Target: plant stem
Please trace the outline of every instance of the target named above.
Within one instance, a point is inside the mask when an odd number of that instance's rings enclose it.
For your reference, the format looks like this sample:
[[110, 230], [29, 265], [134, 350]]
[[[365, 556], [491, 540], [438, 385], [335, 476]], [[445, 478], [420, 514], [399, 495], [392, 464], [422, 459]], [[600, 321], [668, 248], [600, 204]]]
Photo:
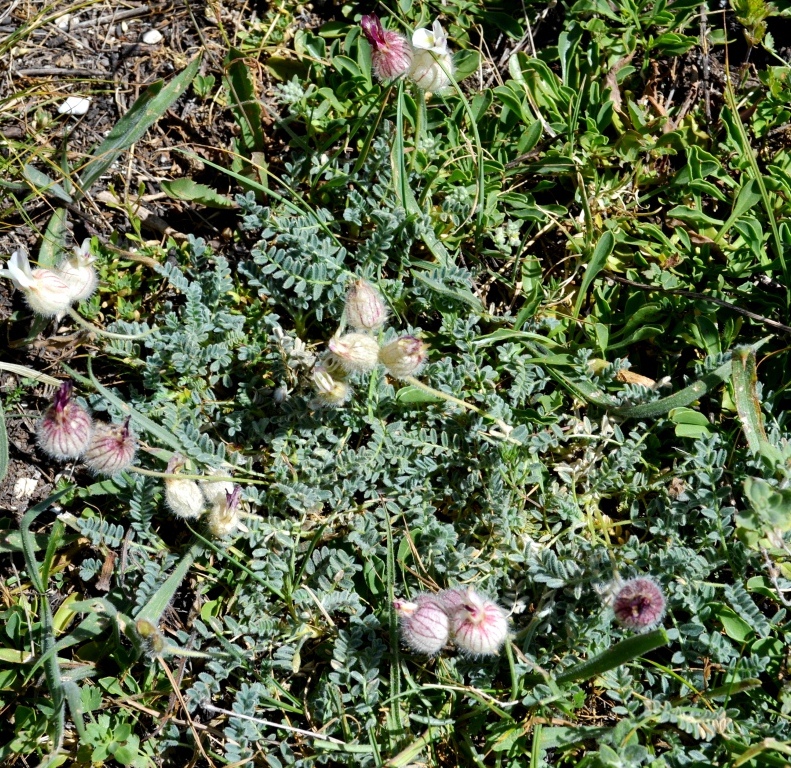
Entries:
[[97, 334], [108, 338], [120, 340], [138, 340], [150, 335], [159, 330], [156, 326], [140, 334], [121, 334], [115, 333], [99, 328], [80, 316], [72, 307], [67, 310], [68, 315], [83, 328]]
[[494, 432], [496, 437], [500, 438], [507, 442], [517, 445], [523, 445], [522, 442], [509, 436], [514, 429], [502, 419], [491, 414], [476, 406], [440, 390], [434, 388], [411, 376], [402, 379], [407, 383], [427, 393], [452, 403], [462, 408], [476, 413], [482, 417], [494, 422], [502, 432], [501, 436]]

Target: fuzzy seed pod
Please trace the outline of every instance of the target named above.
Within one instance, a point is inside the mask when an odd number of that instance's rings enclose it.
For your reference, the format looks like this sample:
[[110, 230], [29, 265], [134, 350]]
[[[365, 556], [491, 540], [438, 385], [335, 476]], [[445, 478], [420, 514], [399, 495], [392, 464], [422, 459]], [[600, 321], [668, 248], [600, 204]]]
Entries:
[[[205, 500], [203, 492], [195, 480], [169, 478], [165, 479], [165, 500], [172, 513], [182, 519], [196, 519], [202, 514], [205, 508]], [[184, 466], [184, 458], [179, 454], [173, 454], [167, 466], [167, 473], [174, 474]]]
[[57, 270], [57, 274], [68, 286], [72, 301], [81, 301], [90, 297], [94, 292], [98, 284], [98, 280], [95, 269], [92, 265], [95, 259], [90, 253], [90, 240], [86, 239], [79, 248], [74, 248], [73, 252], [60, 263]]
[[93, 422], [87, 411], [71, 399], [73, 384], [69, 381], [64, 381], [55, 395], [53, 403], [44, 413], [37, 426], [38, 445], [49, 455], [60, 460], [76, 459], [82, 455], [90, 443], [93, 432]]
[[[212, 480], [208, 479], [199, 481], [199, 486], [208, 505], [226, 504], [227, 495], [233, 492], [234, 486], [232, 482], [225, 480]], [[228, 473], [220, 469], [213, 469], [207, 474], [219, 476], [227, 476]]]
[[371, 56], [373, 72], [381, 80], [388, 80], [402, 76], [409, 71], [412, 60], [412, 48], [408, 40], [403, 36], [395, 32], [384, 29], [378, 17], [373, 15], [362, 16], [361, 25], [364, 34], [372, 48]]
[[358, 333], [349, 333], [342, 336], [334, 336], [328, 343], [329, 348], [342, 368], [347, 372], [366, 372], [371, 371], [377, 366], [379, 358], [379, 347], [375, 339], [366, 334]]
[[346, 297], [345, 308], [345, 317], [348, 325], [357, 331], [374, 331], [380, 329], [386, 321], [388, 314], [387, 308], [378, 290], [367, 281], [360, 279], [353, 284]]
[[656, 581], [647, 577], [637, 577], [624, 582], [618, 588], [613, 601], [613, 610], [618, 621], [622, 626], [635, 631], [642, 631], [651, 629], [658, 625], [664, 616], [666, 604], [662, 589]]
[[449, 636], [449, 622], [447, 613], [433, 595], [423, 594], [415, 597], [413, 602], [398, 599], [393, 602], [394, 609], [399, 617], [402, 637], [404, 643], [416, 652], [428, 655], [433, 655], [439, 652], [447, 643]]
[[379, 351], [379, 360], [386, 368], [389, 374], [395, 378], [402, 379], [417, 374], [427, 359], [428, 346], [419, 339], [413, 336], [404, 336], [382, 347]]
[[465, 586], [447, 589], [437, 593], [436, 598], [446, 612], [449, 616], [464, 603], [468, 590]]
[[227, 495], [224, 501], [215, 505], [208, 514], [207, 521], [207, 527], [212, 536], [218, 538], [222, 538], [231, 534], [240, 526], [238, 511], [241, 496], [241, 487], [235, 486], [232, 492]]
[[454, 67], [452, 57], [449, 51], [447, 37], [439, 21], [435, 20], [431, 30], [422, 28], [415, 30], [412, 37], [413, 53], [413, 59], [409, 72], [409, 76], [422, 90], [434, 93], [439, 92], [450, 84], [449, 74], [452, 75]]
[[316, 394], [316, 400], [320, 406], [334, 408], [340, 407], [348, 401], [352, 392], [351, 388], [346, 382], [333, 378], [331, 374], [322, 366], [316, 366], [312, 372], [311, 376]]
[[131, 466], [134, 461], [138, 445], [138, 441], [129, 428], [130, 417], [127, 417], [122, 424], [108, 424], [100, 423], [96, 425], [92, 440], [83, 458], [86, 465], [95, 473], [111, 476]]
[[506, 641], [508, 634], [508, 624], [506, 614], [496, 603], [481, 596], [472, 589], [468, 589], [459, 605], [450, 611], [450, 622], [452, 638], [460, 650], [471, 655], [493, 655], [498, 653]]
[[44, 317], [61, 316], [71, 307], [72, 299], [69, 287], [57, 273], [49, 269], [31, 268], [27, 255], [24, 251], [15, 251], [4, 268], [0, 268], [0, 275], [11, 279], [16, 288], [23, 293], [28, 305], [35, 313]]

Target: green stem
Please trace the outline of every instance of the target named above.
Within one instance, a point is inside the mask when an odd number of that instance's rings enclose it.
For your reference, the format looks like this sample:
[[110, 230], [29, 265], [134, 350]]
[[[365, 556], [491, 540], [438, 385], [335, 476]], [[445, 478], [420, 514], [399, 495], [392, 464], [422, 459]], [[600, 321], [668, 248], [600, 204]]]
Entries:
[[502, 419], [493, 415], [474, 405], [466, 402], [447, 393], [434, 388], [411, 376], [402, 379], [407, 383], [427, 393], [452, 403], [466, 410], [476, 413], [482, 417], [494, 422], [504, 434], [495, 436], [499, 437], [505, 441], [517, 445], [522, 445], [522, 442], [509, 436], [514, 429]]
[[68, 315], [79, 325], [85, 329], [104, 337], [119, 340], [138, 340], [146, 337], [154, 333], [160, 329], [156, 326], [140, 334], [120, 334], [111, 332], [94, 325], [80, 316], [72, 307], [67, 310]]
[[170, 473], [151, 470], [140, 467], [133, 466], [126, 469], [125, 471], [156, 478], [206, 481], [210, 483], [217, 482], [230, 482], [238, 484], [266, 484], [267, 481], [261, 480], [255, 480], [238, 477], [179, 473]]

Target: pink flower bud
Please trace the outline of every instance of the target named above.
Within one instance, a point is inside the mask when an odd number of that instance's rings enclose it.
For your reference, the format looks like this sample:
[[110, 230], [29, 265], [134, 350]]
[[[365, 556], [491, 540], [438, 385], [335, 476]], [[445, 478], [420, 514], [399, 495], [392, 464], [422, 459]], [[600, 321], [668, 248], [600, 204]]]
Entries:
[[345, 310], [345, 315], [348, 325], [358, 331], [372, 331], [381, 328], [387, 319], [388, 312], [380, 293], [375, 287], [365, 280], [360, 279], [353, 284], [346, 297]]
[[419, 339], [413, 336], [404, 336], [382, 347], [379, 351], [379, 361], [386, 367], [389, 374], [395, 378], [400, 379], [415, 375], [425, 363], [427, 359], [428, 346]]
[[57, 274], [68, 286], [72, 301], [81, 301], [90, 297], [96, 289], [98, 282], [96, 272], [92, 264], [96, 260], [90, 253], [90, 240], [85, 240], [79, 248], [75, 248], [72, 253], [63, 260], [58, 267]]
[[356, 333], [349, 333], [342, 336], [335, 336], [329, 341], [328, 346], [341, 367], [347, 372], [368, 372], [375, 368], [379, 360], [379, 346], [375, 339], [366, 334]]
[[380, 80], [387, 80], [401, 76], [407, 73], [412, 62], [412, 48], [408, 40], [403, 36], [393, 31], [385, 29], [376, 15], [372, 14], [362, 17], [361, 24], [364, 34], [372, 48], [372, 67], [375, 74]]
[[100, 423], [96, 425], [92, 440], [83, 458], [87, 466], [98, 474], [113, 475], [131, 466], [135, 458], [138, 445], [138, 441], [129, 428], [130, 416], [121, 424], [108, 424]]
[[[506, 614], [496, 603], [483, 597], [470, 588], [463, 595], [463, 600], [454, 608], [450, 609], [450, 624], [452, 638], [461, 651], [474, 655], [493, 655], [498, 653], [506, 641], [508, 634], [508, 626]], [[446, 594], [445, 601], [449, 599]], [[452, 599], [456, 599], [455, 594]]]
[[639, 577], [625, 581], [619, 586], [613, 601], [613, 610], [618, 621], [624, 627], [637, 631], [648, 630], [659, 624], [664, 616], [666, 604], [662, 590], [659, 584], [651, 578], [645, 577]]
[[346, 403], [350, 397], [352, 391], [350, 386], [346, 382], [336, 379], [322, 366], [316, 366], [311, 375], [316, 393], [316, 398], [319, 405], [332, 408], [340, 407]]
[[17, 289], [23, 293], [30, 308], [37, 314], [46, 317], [63, 315], [72, 303], [71, 293], [68, 285], [53, 271], [46, 269], [32, 269], [26, 253], [22, 251], [15, 251], [4, 268], [0, 268], [0, 275], [10, 278]]
[[416, 596], [413, 602], [396, 599], [393, 603], [394, 609], [399, 617], [402, 638], [406, 645], [418, 653], [433, 655], [439, 652], [447, 643], [449, 636], [449, 619], [443, 608], [433, 595], [424, 594]]
[[[205, 499], [203, 493], [195, 480], [186, 479], [166, 478], [165, 483], [165, 501], [173, 514], [182, 519], [194, 519], [199, 517], [205, 509]], [[174, 454], [169, 461], [167, 469], [168, 474], [174, 474], [185, 464], [182, 455]]]
[[53, 403], [45, 412], [38, 423], [37, 430], [38, 443], [45, 452], [54, 458], [62, 460], [75, 459], [82, 455], [90, 443], [93, 432], [93, 422], [87, 411], [71, 399], [73, 384], [69, 381], [64, 381], [55, 395]]
[[227, 494], [225, 500], [215, 505], [210, 512], [207, 518], [207, 526], [210, 533], [217, 538], [222, 538], [231, 534], [239, 527], [241, 527], [238, 512], [241, 496], [241, 487], [235, 486], [232, 492]]

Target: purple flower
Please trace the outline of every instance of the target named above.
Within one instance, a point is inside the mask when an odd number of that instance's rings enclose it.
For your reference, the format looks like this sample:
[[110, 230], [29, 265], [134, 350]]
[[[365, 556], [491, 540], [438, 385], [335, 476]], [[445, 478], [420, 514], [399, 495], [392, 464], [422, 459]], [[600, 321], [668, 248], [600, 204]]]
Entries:
[[45, 412], [37, 425], [37, 436], [39, 445], [49, 455], [60, 460], [75, 459], [82, 455], [89, 445], [93, 432], [93, 422], [88, 412], [71, 399], [73, 384], [69, 381], [64, 381], [55, 395], [53, 403]]
[[84, 456], [84, 460], [87, 466], [98, 474], [113, 475], [131, 466], [135, 458], [138, 442], [136, 438], [129, 428], [130, 416], [121, 424], [97, 424], [93, 438]]
[[379, 79], [386, 80], [402, 76], [408, 72], [412, 63], [412, 47], [405, 37], [395, 32], [385, 29], [376, 15], [372, 14], [362, 17], [361, 26], [364, 34], [372, 48], [372, 65], [374, 72]]
[[650, 629], [658, 625], [664, 616], [666, 606], [666, 602], [660, 585], [650, 577], [637, 577], [622, 583], [618, 589], [613, 602], [613, 608], [616, 618], [621, 625], [629, 629], [640, 631]]

